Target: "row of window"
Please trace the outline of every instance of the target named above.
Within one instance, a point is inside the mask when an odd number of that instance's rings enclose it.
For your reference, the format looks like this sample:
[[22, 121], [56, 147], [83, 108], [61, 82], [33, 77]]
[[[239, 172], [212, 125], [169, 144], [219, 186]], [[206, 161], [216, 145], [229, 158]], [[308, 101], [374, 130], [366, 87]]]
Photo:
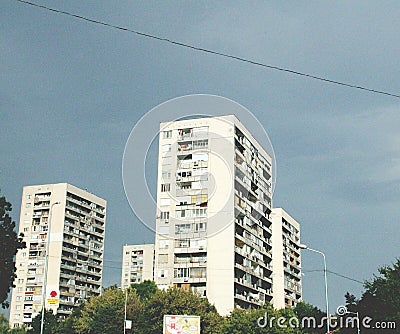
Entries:
[[206, 231], [207, 224], [205, 222], [201, 222], [199, 223], [190, 223], [180, 224], [175, 226], [175, 234], [179, 234], [190, 233], [195, 232], [193, 233], [204, 232]]
[[196, 209], [191, 209], [177, 210], [176, 213], [176, 218], [190, 218], [207, 217], [207, 208], [194, 208]]

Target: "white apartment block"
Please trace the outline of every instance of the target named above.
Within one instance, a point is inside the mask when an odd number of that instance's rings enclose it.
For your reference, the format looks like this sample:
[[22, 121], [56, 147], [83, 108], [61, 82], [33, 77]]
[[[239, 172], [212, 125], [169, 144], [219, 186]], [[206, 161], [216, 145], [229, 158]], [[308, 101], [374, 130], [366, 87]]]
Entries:
[[196, 292], [202, 296], [207, 296], [210, 302], [215, 305], [220, 314], [226, 315], [236, 307], [245, 308], [256, 308], [272, 300], [272, 223], [270, 219], [272, 204], [272, 160], [270, 156], [238, 119], [232, 115], [160, 123], [160, 128], [157, 197], [155, 260], [154, 278], [160, 288], [175, 286]]
[[146, 280], [153, 280], [154, 258], [154, 244], [144, 244], [142, 245], [127, 245], [123, 246], [122, 269], [121, 288], [125, 289], [132, 284], [137, 284], [142, 282]]
[[16, 257], [17, 275], [12, 292], [10, 311], [10, 327], [17, 327], [23, 324], [29, 326], [33, 318], [41, 312], [43, 302], [42, 298], [45, 270], [46, 247], [48, 240], [48, 232], [50, 227], [50, 240], [48, 258], [48, 271], [46, 289], [47, 294], [51, 289], [59, 290], [59, 306], [54, 310], [61, 318], [68, 314], [85, 299], [101, 293], [106, 213], [106, 201], [98, 196], [66, 183], [26, 186], [23, 189], [19, 227], [19, 233], [23, 233], [27, 248], [18, 251]]
[[272, 223], [272, 236], [273, 259], [272, 263], [273, 267], [273, 304], [275, 308], [295, 307], [302, 299], [301, 257], [298, 245], [300, 244], [300, 224], [281, 208], [274, 208], [271, 213]]

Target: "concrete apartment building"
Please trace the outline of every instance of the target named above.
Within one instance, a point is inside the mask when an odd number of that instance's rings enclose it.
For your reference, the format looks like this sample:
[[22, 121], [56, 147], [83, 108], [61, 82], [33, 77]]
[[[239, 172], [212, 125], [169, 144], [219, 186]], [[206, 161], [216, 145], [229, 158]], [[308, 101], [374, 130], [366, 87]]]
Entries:
[[299, 246], [300, 242], [300, 224], [285, 211], [281, 208], [273, 208], [271, 215], [272, 221], [272, 248], [273, 262], [272, 260], [273, 272], [272, 276], [273, 282], [273, 304], [275, 308], [295, 307], [302, 299], [301, 268], [301, 258]]
[[33, 318], [41, 311], [43, 303], [43, 288], [45, 276], [45, 260], [49, 226], [50, 224], [50, 237], [46, 294], [51, 290], [57, 291], [59, 306], [52, 309], [61, 317], [71, 313], [72, 309], [91, 296], [100, 294], [102, 286], [103, 258], [106, 216], [106, 201], [99, 197], [87, 191], [66, 183], [26, 186], [23, 189], [19, 227], [19, 233], [23, 233], [27, 248], [18, 251], [16, 258], [17, 277], [14, 282], [10, 310], [10, 327], [17, 327], [23, 324], [29, 326]]
[[270, 156], [238, 119], [232, 115], [216, 117], [210, 117], [161, 123], [160, 128], [157, 192], [157, 205], [154, 279], [160, 288], [175, 286], [196, 292], [202, 296], [207, 296], [210, 302], [215, 305], [220, 314], [229, 314], [235, 307], [246, 308], [256, 308], [272, 300], [272, 222], [270, 218], [272, 207], [272, 160]]
[[142, 245], [127, 245], [123, 246], [122, 269], [121, 281], [121, 285], [122, 289], [126, 289], [128, 287], [132, 284], [140, 283], [146, 280], [153, 280], [154, 260], [154, 244], [144, 244]]

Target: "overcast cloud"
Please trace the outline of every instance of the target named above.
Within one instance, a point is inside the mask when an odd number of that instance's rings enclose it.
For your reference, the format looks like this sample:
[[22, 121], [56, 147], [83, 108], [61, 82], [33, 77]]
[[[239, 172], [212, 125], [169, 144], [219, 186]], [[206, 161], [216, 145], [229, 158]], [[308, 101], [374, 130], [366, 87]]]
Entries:
[[[326, 252], [329, 270], [361, 280], [370, 278], [379, 265], [389, 264], [399, 255], [400, 179], [400, 126], [399, 99], [321, 82], [175, 46], [46, 11], [9, 0], [0, 3], [1, 30], [0, 35], [1, 180], [1, 191], [14, 204], [14, 219], [18, 221], [22, 187], [29, 184], [68, 182], [91, 191], [108, 200], [108, 210], [103, 285], [120, 284], [122, 244], [153, 242], [154, 235], [137, 221], [126, 200], [121, 179], [122, 153], [131, 129], [141, 116], [160, 103], [178, 96], [195, 93], [206, 93], [224, 96], [241, 104], [255, 114], [269, 134], [277, 159], [277, 182], [273, 206], [283, 207], [302, 224], [302, 242]], [[399, 59], [400, 3], [396, 1], [318, 1], [218, 2], [46, 1], [36, 0], [41, 4], [148, 33], [270, 64], [398, 94], [400, 90]], [[322, 259], [314, 254], [303, 251], [304, 300], [324, 308], [323, 274], [311, 271], [322, 269]], [[347, 291], [359, 294], [362, 289], [360, 284], [329, 274], [329, 285], [332, 311], [344, 301], [343, 295]], [[155, 166], [155, 155], [149, 154], [149, 166]], [[155, 170], [147, 175], [155, 178]]]

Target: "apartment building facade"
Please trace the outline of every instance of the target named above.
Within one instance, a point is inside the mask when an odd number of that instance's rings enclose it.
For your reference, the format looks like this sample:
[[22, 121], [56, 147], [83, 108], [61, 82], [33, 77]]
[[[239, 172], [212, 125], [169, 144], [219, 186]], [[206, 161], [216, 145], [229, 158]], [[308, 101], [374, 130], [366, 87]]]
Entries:
[[229, 314], [235, 307], [246, 308], [256, 308], [272, 300], [272, 223], [270, 217], [272, 205], [272, 160], [270, 156], [245, 127], [234, 115], [216, 117], [209, 117], [161, 123], [160, 130], [158, 166], [155, 258], [154, 279], [160, 288], [174, 286], [193, 291], [208, 298], [221, 314]]
[[154, 262], [154, 244], [143, 244], [141, 245], [127, 245], [123, 246], [122, 267], [121, 284], [121, 288], [125, 289], [132, 284], [138, 284], [146, 280], [153, 280]]
[[23, 189], [19, 227], [19, 233], [23, 233], [27, 248], [17, 251], [16, 260], [17, 275], [12, 292], [10, 311], [10, 327], [17, 327], [23, 324], [29, 327], [32, 320], [42, 310], [44, 289], [46, 248], [50, 232], [46, 294], [52, 289], [56, 292], [58, 305], [52, 306], [47, 304], [47, 296], [45, 296], [46, 308], [50, 308], [61, 317], [66, 316], [83, 301], [91, 296], [100, 294], [102, 286], [103, 260], [107, 201], [87, 191], [66, 183], [25, 186]]
[[275, 308], [288, 308], [295, 307], [302, 299], [301, 255], [299, 247], [300, 241], [300, 224], [282, 208], [273, 208], [271, 215], [272, 223], [272, 236], [273, 259], [272, 263], [273, 267], [273, 304]]

